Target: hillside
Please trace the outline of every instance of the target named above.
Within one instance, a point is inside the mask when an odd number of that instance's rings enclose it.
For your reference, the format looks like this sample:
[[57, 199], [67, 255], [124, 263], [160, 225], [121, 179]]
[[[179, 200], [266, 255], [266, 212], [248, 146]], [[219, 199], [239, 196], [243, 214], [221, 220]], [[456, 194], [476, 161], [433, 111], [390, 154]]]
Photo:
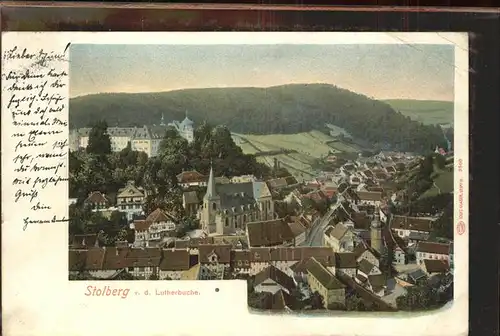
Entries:
[[[431, 198], [438, 195], [452, 193], [454, 189], [454, 175], [453, 166], [454, 168], [453, 156], [446, 157], [442, 168], [440, 168], [436, 158], [437, 155], [434, 155], [431, 171], [429, 178], [430, 183], [423, 190], [419, 190], [419, 199]], [[406, 185], [412, 185], [419, 184], [423, 181], [419, 181], [418, 174], [421, 169], [419, 165], [416, 165], [397, 179], [397, 181]]]
[[299, 180], [310, 177], [314, 175], [312, 166], [319, 158], [323, 158], [330, 153], [355, 153], [361, 151], [357, 146], [339, 141], [334, 138], [314, 129], [313, 131], [293, 134], [277, 134], [265, 135], [243, 134], [233, 133], [232, 136], [236, 144], [241, 147], [245, 154], [252, 154], [257, 156], [257, 161], [273, 166], [275, 159]]
[[383, 100], [395, 110], [412, 119], [423, 123], [427, 125], [436, 124], [448, 124], [453, 125], [454, 110], [454, 106], [453, 102], [444, 101], [422, 100]]
[[435, 126], [426, 125], [410, 120], [401, 114], [394, 111], [389, 105], [349, 91], [328, 84], [295, 84], [264, 88], [226, 88], [192, 89], [155, 93], [127, 94], [102, 94], [79, 97], [70, 100], [70, 128], [86, 127], [97, 119], [105, 119], [110, 126], [128, 126], [159, 123], [162, 113], [167, 120], [176, 120], [183, 119], [186, 111], [194, 122], [199, 124], [206, 120], [212, 124], [224, 124], [233, 132], [245, 134], [293, 134], [324, 128], [326, 124], [333, 124], [343, 129], [354, 137], [365, 140], [376, 146], [408, 151], [426, 151], [434, 148], [437, 144], [444, 145], [441, 130]]

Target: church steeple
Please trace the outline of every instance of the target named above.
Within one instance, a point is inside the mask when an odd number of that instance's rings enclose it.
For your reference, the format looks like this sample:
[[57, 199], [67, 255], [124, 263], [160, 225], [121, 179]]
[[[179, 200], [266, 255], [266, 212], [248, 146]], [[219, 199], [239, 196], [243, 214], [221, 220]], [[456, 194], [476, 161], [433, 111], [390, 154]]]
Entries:
[[375, 207], [374, 217], [371, 223], [371, 228], [381, 228], [382, 224], [380, 220], [380, 211], [379, 207]]
[[372, 248], [376, 251], [380, 253], [382, 253], [383, 247], [382, 228], [382, 224], [380, 220], [380, 210], [378, 206], [376, 206], [375, 209], [374, 217], [371, 223], [371, 227], [370, 232], [371, 240], [370, 244]]
[[215, 181], [213, 171], [213, 167], [211, 162], [211, 164], [209, 178], [207, 186], [207, 191], [204, 197], [204, 199], [208, 200], [213, 199], [217, 197], [215, 185]]
[[161, 121], [160, 125], [163, 126], [165, 126], [164, 119], [164, 114], [162, 113]]

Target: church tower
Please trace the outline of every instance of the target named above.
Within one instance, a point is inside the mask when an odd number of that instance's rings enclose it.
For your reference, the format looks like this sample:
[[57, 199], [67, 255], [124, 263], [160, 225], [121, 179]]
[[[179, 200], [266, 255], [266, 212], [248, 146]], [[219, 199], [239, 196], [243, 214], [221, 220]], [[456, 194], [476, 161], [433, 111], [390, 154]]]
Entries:
[[161, 123], [160, 121], [160, 126], [166, 126], [165, 122], [164, 121], [164, 115], [162, 112]]
[[220, 209], [220, 196], [216, 193], [215, 180], [212, 165], [210, 171], [206, 194], [203, 199], [203, 205], [201, 217], [201, 225], [203, 230], [209, 233], [212, 231], [215, 226], [215, 219], [217, 211]]
[[371, 223], [371, 247], [376, 251], [380, 253], [382, 253], [383, 247], [382, 228], [382, 224], [380, 220], [380, 215], [379, 211], [380, 211], [379, 207], [376, 207], [375, 210], [374, 217]]

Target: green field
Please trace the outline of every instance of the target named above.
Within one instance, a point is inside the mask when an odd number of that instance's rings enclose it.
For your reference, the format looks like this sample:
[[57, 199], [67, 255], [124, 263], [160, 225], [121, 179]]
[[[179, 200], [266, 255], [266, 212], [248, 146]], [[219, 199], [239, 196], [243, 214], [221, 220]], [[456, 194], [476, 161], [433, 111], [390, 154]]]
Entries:
[[426, 125], [433, 124], [453, 124], [454, 108], [454, 102], [426, 100], [384, 100], [384, 102], [390, 105], [395, 110], [411, 118], [411, 119], [419, 121]]
[[240, 146], [245, 154], [254, 154], [262, 152], [281, 150], [294, 150], [297, 151], [293, 153], [265, 156], [258, 156], [257, 160], [268, 165], [272, 166], [274, 162], [275, 157], [283, 167], [287, 169], [300, 180], [313, 176], [312, 170], [312, 165], [316, 159], [322, 158], [326, 156], [331, 152], [347, 152], [354, 153], [360, 150], [353, 145], [337, 141], [332, 137], [319, 131], [313, 130], [314, 131], [292, 134], [253, 135], [251, 134], [232, 134], [236, 144]]

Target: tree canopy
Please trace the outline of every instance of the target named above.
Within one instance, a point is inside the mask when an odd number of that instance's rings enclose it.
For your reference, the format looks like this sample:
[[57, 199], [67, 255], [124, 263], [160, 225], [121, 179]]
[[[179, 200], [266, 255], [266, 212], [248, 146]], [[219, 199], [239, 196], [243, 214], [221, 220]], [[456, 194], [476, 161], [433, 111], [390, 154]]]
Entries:
[[111, 142], [109, 134], [107, 132], [108, 127], [106, 121], [102, 120], [99, 120], [92, 125], [89, 135], [88, 145], [86, 149], [88, 153], [99, 155], [106, 155], [111, 153]]

